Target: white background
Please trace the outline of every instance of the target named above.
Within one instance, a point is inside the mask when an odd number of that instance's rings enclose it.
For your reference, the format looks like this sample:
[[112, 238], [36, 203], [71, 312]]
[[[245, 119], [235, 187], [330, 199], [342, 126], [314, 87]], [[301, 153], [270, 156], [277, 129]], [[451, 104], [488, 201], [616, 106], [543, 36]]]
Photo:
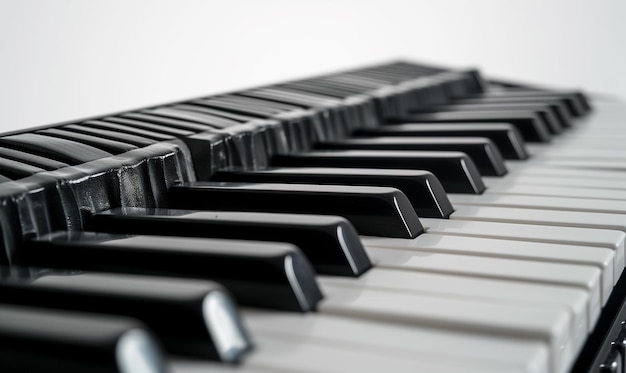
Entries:
[[524, 1], [458, 0], [403, 1], [399, 0], [300, 0], [266, 0], [174, 1], [0, 0], [0, 131], [43, 125], [252, 86], [402, 58], [442, 64], [454, 67], [477, 67], [493, 76], [566, 87], [581, 87], [587, 90], [626, 98], [626, 0], [577, 1], [571, 0], [528, 0]]

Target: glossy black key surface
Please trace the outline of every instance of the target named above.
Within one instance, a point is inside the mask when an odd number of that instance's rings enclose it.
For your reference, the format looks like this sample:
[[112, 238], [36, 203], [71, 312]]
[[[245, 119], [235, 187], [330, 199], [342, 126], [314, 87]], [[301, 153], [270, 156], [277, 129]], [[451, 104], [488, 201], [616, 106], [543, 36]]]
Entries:
[[474, 98], [455, 100], [452, 104], [455, 106], [459, 105], [464, 107], [471, 106], [476, 106], [476, 108], [485, 107], [485, 108], [489, 107], [496, 108], [505, 106], [514, 108], [523, 105], [529, 105], [549, 108], [562, 127], [567, 128], [572, 126], [572, 115], [564, 102], [556, 99], [547, 98], [545, 99], [529, 97], [510, 98], [504, 97], [482, 97], [478, 98]]
[[293, 245], [282, 243], [157, 236], [130, 236], [88, 232], [70, 232], [60, 231], [24, 242], [23, 255], [25, 264], [40, 267], [74, 269], [206, 279], [220, 282], [233, 294], [238, 303], [245, 305], [303, 312], [314, 309], [322, 295], [315, 281], [313, 270], [304, 255]]
[[432, 124], [426, 123], [405, 123], [407, 124], [387, 125], [381, 126], [374, 128], [364, 128], [356, 131], [352, 134], [357, 137], [397, 136], [416, 137], [446, 136], [447, 137], [485, 137], [490, 139], [498, 148], [500, 152], [505, 159], [518, 159], [522, 160], [528, 158], [528, 153], [523, 139], [515, 127], [509, 124], [503, 123], [472, 124], [464, 123], [436, 123]]
[[526, 111], [538, 115], [546, 124], [549, 131], [553, 134], [557, 134], [563, 132], [563, 126], [557, 115], [557, 114], [553, 108], [547, 105], [538, 104], [518, 103], [481, 104], [462, 104], [452, 103], [454, 104], [435, 106], [424, 110], [424, 112], [435, 111], [466, 111], [470, 110], [481, 111], [508, 112], [506, 111]]
[[509, 123], [515, 126], [527, 142], [547, 142], [551, 140], [551, 135], [546, 125], [538, 115], [522, 111], [497, 112], [487, 111], [444, 111], [439, 112], [416, 114], [410, 114], [401, 118], [393, 118], [393, 122], [411, 122], [415, 123], [424, 122], [454, 122], [461, 123], [486, 122]]
[[207, 281], [102, 273], [71, 273], [46, 274], [32, 282], [22, 281], [0, 281], [0, 297], [3, 303], [28, 306], [117, 315], [135, 318], [146, 324], [156, 335], [168, 353], [187, 355], [235, 363], [251, 346], [251, 342], [241, 323], [236, 306], [226, 291], [219, 284]]
[[420, 217], [441, 218], [447, 218], [454, 210], [440, 182], [432, 173], [425, 171], [402, 169], [376, 169], [354, 168], [326, 168], [298, 167], [290, 168], [284, 167], [253, 171], [220, 171], [213, 176], [211, 180], [225, 181], [280, 183], [329, 184], [393, 187], [403, 192], [407, 197]]
[[423, 228], [414, 209], [405, 195], [395, 188], [336, 185], [242, 183], [214, 182], [195, 182], [172, 186], [167, 194], [172, 208], [189, 209], [294, 213], [337, 215], [342, 216], [350, 221], [360, 234], [367, 235], [406, 238], [413, 238], [423, 232]]
[[0, 366], [3, 372], [38, 373], [133, 373], [141, 366], [141, 373], [166, 373], [167, 369], [162, 352], [157, 342], [141, 323], [131, 318], [107, 315], [61, 311], [50, 309], [15, 306], [0, 304]]
[[[111, 117], [111, 122], [101, 121], [89, 121], [81, 123], [81, 125], [89, 128], [100, 129], [117, 132], [123, 135], [129, 134], [127, 135], [142, 137], [156, 141], [165, 141], [177, 138], [173, 135], [154, 131], [151, 129], [140, 128], [131, 123], [118, 124], [114, 122], [115, 118]], [[121, 118], [119, 119], [123, 121], [125, 119]], [[142, 122], [136, 122], [140, 124]]]
[[131, 119], [119, 117], [107, 117], [102, 119], [102, 121], [125, 125], [128, 127], [141, 129], [146, 131], [155, 132], [155, 133], [173, 137], [174, 138], [179, 138], [193, 135], [196, 132], [189, 130], [170, 126], [167, 124], [158, 124], [140, 120], [135, 119]]
[[123, 118], [127, 118], [160, 125], [192, 132], [196, 133], [206, 131], [212, 128], [210, 126], [186, 120], [174, 119], [152, 114], [146, 114], [145, 112], [139, 113], [133, 112], [120, 115]]
[[61, 127], [66, 131], [89, 135], [112, 140], [119, 141], [134, 145], [138, 147], [144, 147], [156, 143], [156, 141], [150, 138], [141, 136], [104, 129], [92, 128], [82, 125], [72, 124]]
[[102, 150], [109, 152], [113, 154], [118, 154], [138, 148], [136, 146], [122, 141], [109, 139], [91, 135], [71, 132], [55, 128], [38, 131], [36, 133], [47, 136], [70, 140], [89, 145]]
[[114, 233], [147, 234], [157, 232], [161, 235], [166, 235], [190, 237], [229, 238], [263, 241], [289, 242], [300, 248], [310, 261], [317, 273], [330, 275], [357, 276], [371, 268], [371, 263], [352, 224], [342, 217], [318, 215], [215, 211], [197, 211], [166, 209], [120, 208], [95, 214], [90, 222], [90, 229]]
[[144, 113], [176, 119], [204, 124], [216, 128], [227, 128], [239, 124], [239, 122], [230, 120], [225, 118], [208, 114], [185, 110], [180, 108], [163, 107], [161, 108], [153, 109], [142, 111]]
[[69, 166], [67, 163], [61, 162], [45, 157], [9, 148], [0, 147], [0, 157], [13, 160], [30, 165], [47, 170], [54, 170], [65, 167]]
[[566, 105], [573, 116], [578, 117], [585, 115], [590, 111], [590, 107], [583, 94], [575, 92], [560, 92], [548, 91], [528, 90], [522, 89], [520, 90], [507, 90], [503, 91], [495, 90], [489, 90], [483, 93], [483, 97], [504, 97], [517, 98], [528, 97], [536, 99], [547, 98], [560, 100]]
[[20, 179], [24, 177], [30, 176], [36, 173], [42, 172], [46, 171], [44, 169], [34, 166], [20, 162], [9, 159], [0, 158], [0, 173], [6, 177], [10, 179]]
[[600, 366], [597, 373], [623, 373], [623, 359], [621, 353], [616, 349], [611, 349], [606, 357], [604, 361]]
[[54, 159], [71, 165], [85, 163], [94, 160], [111, 156], [112, 154], [94, 147], [69, 140], [51, 137], [30, 133], [23, 133], [21, 134], [0, 137], [0, 144], [19, 150], [26, 152], [31, 152], [37, 155]]
[[456, 137], [376, 137], [374, 138], [352, 138], [330, 142], [320, 143], [315, 146], [316, 149], [343, 150], [411, 150], [426, 151], [430, 150], [437, 151], [456, 151], [465, 153], [472, 159], [483, 176], [504, 176], [507, 172], [504, 160], [497, 147], [487, 138], [474, 137], [470, 138]]
[[274, 166], [293, 167], [326, 167], [349, 168], [374, 168], [424, 170], [431, 172], [437, 177], [448, 193], [470, 193], [474, 194], [481, 193], [486, 189], [479, 172], [474, 163], [465, 153], [457, 152], [429, 151], [374, 151], [350, 150], [348, 151], [319, 151], [296, 154], [278, 155], [274, 157], [272, 162]]
[[257, 119], [257, 118], [244, 115], [236, 114], [226, 111], [208, 108], [188, 103], [183, 104], [179, 104], [171, 106], [171, 108], [194, 112], [204, 113], [208, 114], [222, 117], [236, 121], [242, 123], [248, 122]]

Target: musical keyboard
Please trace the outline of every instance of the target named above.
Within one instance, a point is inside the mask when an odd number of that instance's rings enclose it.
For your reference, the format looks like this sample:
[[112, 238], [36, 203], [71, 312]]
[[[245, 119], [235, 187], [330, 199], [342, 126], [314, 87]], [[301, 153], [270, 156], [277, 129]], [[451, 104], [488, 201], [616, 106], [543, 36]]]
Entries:
[[407, 62], [399, 62], [0, 135], [0, 277], [0, 311], [17, 320], [16, 308], [35, 324], [69, 323], [73, 314], [93, 330], [94, 340], [110, 338], [91, 361], [50, 346], [87, 339], [54, 329], [37, 334], [24, 320], [0, 326], [0, 363], [16, 371], [58, 371], [147, 372], [379, 372], [387, 369], [402, 372], [622, 372], [626, 357], [625, 296], [626, 187], [618, 123], [626, 108], [616, 103], [592, 102], [581, 92], [548, 90], [484, 79], [478, 71], [454, 71]]

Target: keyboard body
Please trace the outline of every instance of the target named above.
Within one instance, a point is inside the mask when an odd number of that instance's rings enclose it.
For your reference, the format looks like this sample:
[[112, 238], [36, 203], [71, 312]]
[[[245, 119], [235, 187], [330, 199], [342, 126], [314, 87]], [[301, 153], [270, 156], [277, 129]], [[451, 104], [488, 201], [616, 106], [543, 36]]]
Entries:
[[[620, 122], [626, 113], [626, 104], [589, 100], [580, 92], [556, 91], [487, 80], [478, 71], [455, 71], [405, 62], [400, 62], [295, 81], [0, 135], [0, 276], [4, 280], [45, 278], [52, 271], [32, 264], [24, 244], [58, 231], [80, 232], [92, 230], [92, 215], [119, 208], [175, 209], [170, 190], [188, 183], [220, 181], [225, 172], [253, 173], [277, 167], [277, 160], [329, 150], [320, 145], [340, 142], [357, 134], [406, 123], [440, 128], [428, 134], [434, 143], [451, 138], [444, 130], [492, 144], [504, 154], [504, 145], [493, 134], [463, 135], [463, 122], [505, 127], [525, 141], [512, 143], [511, 154], [519, 159], [507, 158], [497, 175], [479, 177], [486, 189], [474, 185], [473, 193], [453, 191], [449, 196], [454, 210], [445, 220], [419, 215], [426, 234], [406, 239], [376, 237], [358, 232], [374, 267], [356, 279], [322, 274], [317, 279], [324, 297], [309, 313], [275, 311], [243, 305], [240, 315], [256, 346], [236, 366], [195, 358], [167, 355], [163, 371], [186, 373], [205, 371], [282, 372], [408, 371], [439, 372], [595, 372], [622, 371], [626, 333], [622, 331], [626, 282], [622, 277], [626, 212], [620, 209], [626, 198], [626, 176]], [[550, 296], [586, 300], [582, 311], [572, 305], [568, 312]], [[443, 180], [452, 162], [433, 174]], [[413, 276], [420, 286], [398, 283]], [[570, 257], [556, 257], [568, 247], [575, 253]], [[601, 254], [611, 262], [609, 270], [601, 265]], [[584, 318], [579, 327], [562, 327]], [[403, 139], [425, 136], [414, 131]], [[541, 110], [527, 102], [542, 103]], [[390, 311], [396, 305], [407, 309]], [[507, 320], [524, 322], [507, 325]], [[512, 361], [505, 357], [518, 354]]]

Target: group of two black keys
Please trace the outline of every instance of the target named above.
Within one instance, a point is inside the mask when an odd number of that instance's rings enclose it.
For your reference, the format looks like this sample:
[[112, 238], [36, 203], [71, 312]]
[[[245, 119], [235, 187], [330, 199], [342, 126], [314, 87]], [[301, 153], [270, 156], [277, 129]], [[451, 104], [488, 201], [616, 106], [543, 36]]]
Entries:
[[[355, 138], [318, 145], [319, 150], [305, 153], [275, 156], [274, 165], [282, 168], [257, 171], [223, 171], [216, 174], [211, 182], [186, 183], [172, 187], [168, 195], [169, 209], [124, 208], [98, 213], [91, 219], [88, 232], [56, 232], [27, 242], [23, 248], [25, 264], [39, 267], [175, 277], [180, 279], [138, 278], [127, 275], [81, 274], [44, 276], [30, 284], [7, 282], [0, 284], [0, 298], [9, 303], [133, 316], [145, 323], [157, 334], [168, 352], [234, 362], [249, 346], [249, 338], [233, 316], [231, 323], [239, 336], [239, 342], [220, 349], [219, 337], [207, 329], [206, 296], [223, 292], [220, 285], [192, 280], [214, 280], [224, 285], [241, 305], [296, 311], [312, 311], [322, 296], [315, 282], [314, 273], [355, 277], [369, 269], [371, 265], [357, 234], [413, 239], [423, 231], [418, 216], [445, 218], [453, 211], [445, 192], [480, 193], [484, 190], [480, 175], [502, 175], [506, 172], [502, 158], [525, 159], [524, 141], [548, 141], [545, 133], [558, 132], [547, 125], [541, 114], [558, 118], [559, 130], [570, 125], [569, 116], [576, 116], [574, 96], [546, 96], [527, 105], [522, 97], [511, 97], [511, 103], [494, 103], [508, 98], [504, 96], [492, 99], [484, 97], [462, 105], [441, 107], [438, 113], [418, 113], [405, 119], [410, 122], [427, 122], [431, 124], [384, 125], [379, 128], [358, 131]], [[449, 123], [457, 113], [464, 113], [465, 118]], [[152, 312], [157, 308], [168, 312]]]

